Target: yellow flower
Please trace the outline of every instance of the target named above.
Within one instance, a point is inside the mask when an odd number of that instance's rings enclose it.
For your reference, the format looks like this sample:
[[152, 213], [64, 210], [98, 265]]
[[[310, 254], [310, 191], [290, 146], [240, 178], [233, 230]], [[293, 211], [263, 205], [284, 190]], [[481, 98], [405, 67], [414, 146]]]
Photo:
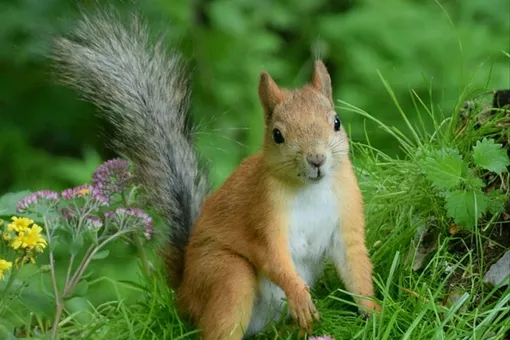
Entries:
[[4, 233], [2, 236], [3, 240], [7, 241], [11, 240], [12, 237], [11, 234], [7, 233]]
[[24, 231], [19, 232], [16, 238], [12, 241], [11, 246], [14, 249], [23, 248], [27, 248], [30, 250], [36, 246], [38, 250], [45, 248], [47, 244], [46, 240], [41, 235], [42, 228], [36, 224], [33, 224], [32, 228], [28, 228]]
[[2, 259], [0, 259], [0, 279], [4, 280], [3, 272], [10, 269], [12, 266], [12, 262], [7, 262], [6, 260]]
[[25, 264], [29, 262], [33, 264], [35, 264], [36, 263], [34, 257], [32, 256], [22, 256], [24, 257], [20, 257], [16, 258], [15, 263], [16, 268], [20, 268]]
[[14, 222], [8, 224], [8, 231], [13, 231], [20, 232], [26, 230], [30, 225], [34, 223], [34, 221], [28, 218], [24, 217], [18, 217], [14, 216], [10, 219]]
[[87, 194], [91, 191], [87, 188], [82, 188], [84, 189], [81, 189], [76, 193], [80, 196], [82, 196]]

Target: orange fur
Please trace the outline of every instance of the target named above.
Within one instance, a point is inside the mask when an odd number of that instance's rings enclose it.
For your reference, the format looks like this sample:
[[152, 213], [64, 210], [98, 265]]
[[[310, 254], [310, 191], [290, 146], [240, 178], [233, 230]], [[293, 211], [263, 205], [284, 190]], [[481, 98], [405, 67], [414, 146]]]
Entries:
[[[365, 243], [365, 221], [363, 209], [363, 200], [361, 192], [358, 186], [358, 182], [352, 168], [351, 161], [347, 159], [343, 161], [347, 164], [337, 173], [337, 195], [340, 197], [345, 197], [344, 205], [339, 206], [339, 210], [343, 212], [340, 216], [343, 216], [340, 226], [340, 233], [343, 235], [344, 245], [338, 249], [344, 252], [346, 266], [342, 266], [337, 264], [336, 268], [339, 275], [342, 279], [348, 290], [355, 294], [363, 295], [369, 297], [373, 297], [374, 293], [372, 278], [372, 266]], [[356, 302], [360, 304], [364, 308], [363, 312], [374, 310], [379, 311], [380, 307], [376, 302], [366, 299], [355, 298]]]
[[[259, 88], [259, 93], [266, 120], [266, 134], [262, 151], [246, 158], [218, 190], [206, 199], [200, 216], [196, 222], [186, 250], [183, 279], [177, 290], [177, 307], [198, 326], [205, 340], [241, 339], [252, 315], [252, 308], [256, 294], [256, 288], [263, 275], [285, 291], [292, 316], [302, 329], [310, 331], [313, 320], [320, 318], [310, 296], [309, 288], [297, 272], [290, 255], [288, 240], [291, 208], [289, 204], [300, 188], [306, 185], [294, 171], [307, 155], [317, 155], [325, 152], [328, 145], [316, 140], [328, 140], [334, 121], [332, 98], [329, 76], [322, 62], [316, 62], [313, 82], [295, 90], [280, 89], [267, 73], [262, 73]], [[342, 156], [349, 151], [343, 127], [336, 139], [332, 175], [335, 179], [335, 192], [342, 203], [339, 207], [341, 215], [340, 231], [345, 241], [345, 251], [346, 267], [336, 266], [348, 290], [373, 297], [373, 290], [371, 277], [372, 269], [365, 244], [363, 205], [362, 198], [348, 156]], [[290, 142], [284, 145], [275, 145], [271, 134], [274, 127], [279, 127]], [[361, 304], [369, 309], [378, 309], [375, 303], [365, 300], [359, 300]]]

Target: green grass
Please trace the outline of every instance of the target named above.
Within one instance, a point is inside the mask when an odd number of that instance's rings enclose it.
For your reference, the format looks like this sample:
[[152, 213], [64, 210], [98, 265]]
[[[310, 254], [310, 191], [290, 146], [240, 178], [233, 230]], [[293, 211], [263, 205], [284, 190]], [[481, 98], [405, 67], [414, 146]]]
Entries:
[[[377, 122], [381, 130], [392, 135], [405, 154], [403, 158], [389, 157], [370, 144], [353, 143], [354, 161], [366, 203], [367, 229], [367, 244], [371, 252], [377, 296], [383, 307], [381, 314], [364, 321], [357, 313], [352, 297], [343, 287], [332, 266], [328, 266], [313, 295], [321, 315], [321, 323], [314, 326], [314, 335], [329, 335], [337, 339], [427, 339], [508, 339], [510, 334], [510, 287], [494, 288], [483, 283], [483, 274], [510, 246], [501, 234], [510, 227], [497, 215], [486, 215], [477, 220], [474, 227], [451, 233], [452, 219], [447, 216], [444, 199], [423, 173], [423, 159], [435, 150], [446, 148], [458, 148], [466, 160], [477, 141], [485, 137], [495, 138], [508, 137], [508, 130], [496, 128], [504, 117], [498, 113], [488, 122], [477, 128], [476, 122], [484, 109], [477, 109], [467, 118], [459, 113], [465, 98], [460, 99], [452, 115], [447, 118], [415, 94], [411, 93], [421, 116], [419, 122], [425, 120], [432, 121], [435, 128], [428, 132], [424, 125], [415, 127], [407, 119], [405, 113], [399, 110], [410, 131], [406, 133], [393, 129], [357, 108], [341, 102], [342, 110], [350, 110]], [[132, 286], [142, 297], [138, 303], [128, 304], [122, 301], [100, 305], [89, 317], [87, 322], [80, 325], [70, 316], [62, 322], [61, 339], [70, 339], [78, 336], [93, 339], [196, 339], [196, 329], [181, 320], [173, 306], [173, 294], [166, 286], [164, 273], [160, 271], [154, 281]], [[292, 324], [280, 324], [256, 338], [260, 339], [295, 339], [298, 331]], [[427, 255], [420, 270], [412, 270], [418, 249], [433, 248]], [[501, 185], [508, 199], [508, 173], [501, 175]], [[478, 171], [477, 176], [484, 178], [484, 173]], [[420, 234], [429, 240], [420, 239]]]

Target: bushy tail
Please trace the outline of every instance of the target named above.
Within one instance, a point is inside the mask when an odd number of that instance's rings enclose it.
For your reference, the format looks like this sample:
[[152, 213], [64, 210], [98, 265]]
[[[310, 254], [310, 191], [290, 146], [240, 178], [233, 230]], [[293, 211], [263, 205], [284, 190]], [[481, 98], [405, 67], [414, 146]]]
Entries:
[[91, 15], [84, 14], [71, 33], [55, 40], [55, 48], [52, 57], [64, 82], [79, 91], [83, 97], [97, 105], [101, 115], [114, 127], [114, 135], [107, 136], [115, 151], [128, 157], [135, 164], [135, 175], [148, 191], [149, 202], [166, 220], [170, 228], [170, 246], [165, 255], [169, 271], [171, 286], [178, 287], [182, 276], [184, 250], [188, 242], [192, 224], [199, 214], [202, 202], [208, 190], [206, 177], [199, 168], [192, 140], [192, 132], [189, 120], [188, 105], [190, 90], [184, 67], [177, 53], [165, 53], [161, 41], [152, 43], [147, 27], [136, 17], [127, 25], [123, 24], [115, 13], [102, 11]]

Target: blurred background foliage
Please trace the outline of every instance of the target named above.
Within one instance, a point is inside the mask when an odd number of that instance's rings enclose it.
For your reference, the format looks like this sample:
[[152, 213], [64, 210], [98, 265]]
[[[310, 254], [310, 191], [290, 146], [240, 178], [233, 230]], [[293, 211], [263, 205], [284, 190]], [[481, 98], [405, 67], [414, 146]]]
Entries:
[[[211, 165], [211, 179], [217, 187], [243, 158], [259, 148], [262, 135], [262, 119], [257, 94], [258, 73], [267, 69], [281, 86], [298, 87], [310, 79], [313, 58], [323, 57], [331, 73], [336, 98], [359, 107], [390, 125], [403, 128], [404, 124], [377, 71], [387, 80], [403, 110], [417, 122], [417, 116], [410, 90], [414, 91], [428, 103], [431, 95], [436, 111], [447, 116], [457, 107], [464, 92], [510, 87], [510, 69], [503, 51], [509, 52], [510, 6], [509, 0], [298, 0], [152, 0], [148, 1], [109, 1], [123, 12], [135, 8], [143, 12], [156, 32], [160, 28], [169, 29], [168, 46], [180, 50], [190, 64], [193, 78], [193, 116], [199, 127], [197, 134], [199, 148], [203, 156]], [[0, 192], [51, 188], [55, 190], [87, 181], [95, 166], [102, 160], [114, 156], [104, 146], [100, 133], [100, 123], [94, 116], [95, 107], [78, 99], [74, 92], [57, 84], [47, 54], [51, 47], [50, 35], [70, 30], [79, 8], [106, 2], [54, 0], [1, 0], [0, 5], [0, 163]], [[392, 139], [362, 117], [349, 112], [339, 112], [354, 141], [366, 141], [367, 135], [373, 144], [391, 154], [399, 152]]]

